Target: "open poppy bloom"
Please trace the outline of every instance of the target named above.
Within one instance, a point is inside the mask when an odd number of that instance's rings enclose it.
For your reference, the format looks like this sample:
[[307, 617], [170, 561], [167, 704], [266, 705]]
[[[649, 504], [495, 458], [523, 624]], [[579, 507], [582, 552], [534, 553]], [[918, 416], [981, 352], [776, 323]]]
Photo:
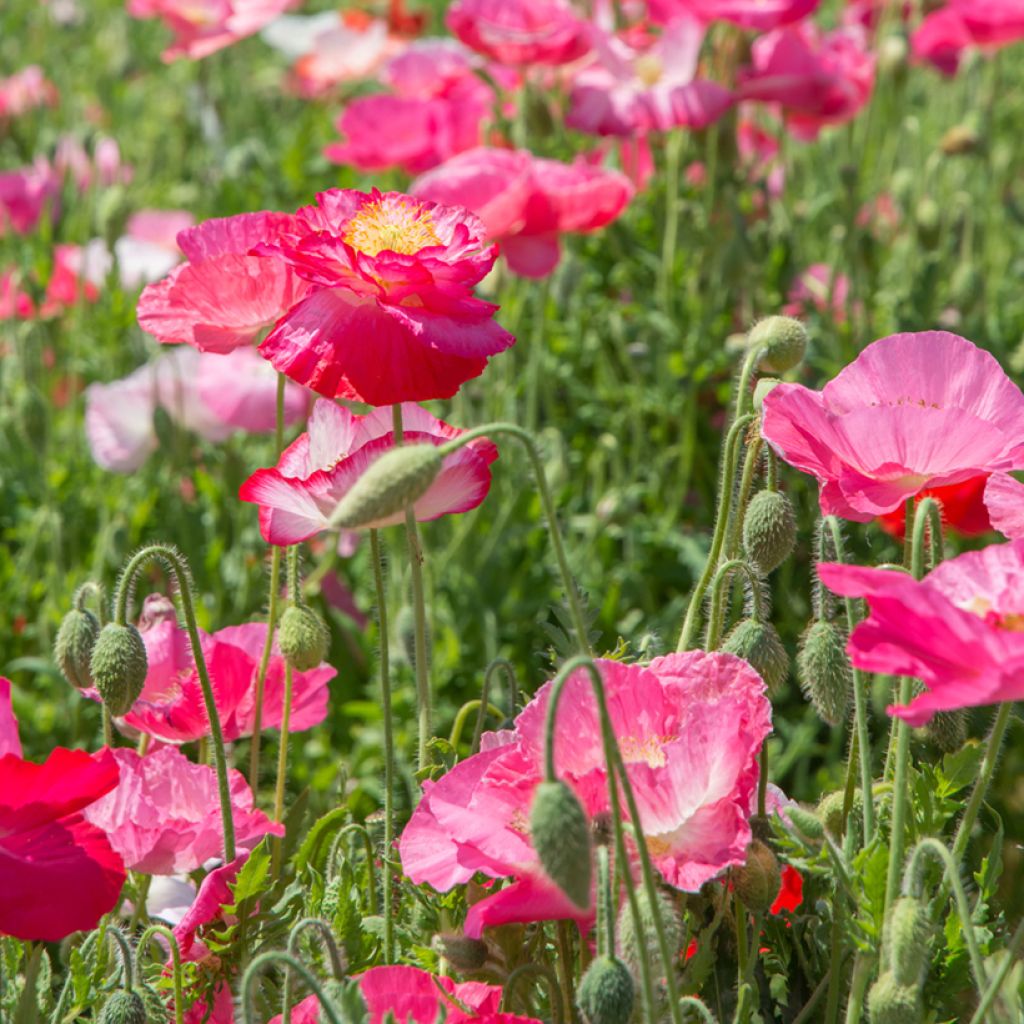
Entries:
[[996, 473], [989, 478], [984, 490], [984, 503], [992, 526], [1009, 539], [1014, 540], [1024, 538], [1024, 485], [1005, 473]]
[[515, 339], [492, 319], [497, 306], [474, 297], [471, 289], [489, 272], [497, 256], [497, 248], [483, 244], [486, 231], [480, 219], [460, 208], [443, 206], [398, 193], [334, 190], [318, 194], [317, 204], [298, 211], [294, 234], [260, 250], [277, 255], [314, 286], [313, 291], [279, 321], [260, 346], [260, 352], [281, 372], [325, 396], [347, 398], [378, 405], [451, 397], [465, 381], [482, 373], [489, 357], [511, 346]]
[[866, 598], [871, 614], [852, 632], [848, 647], [853, 664], [867, 671], [917, 677], [927, 688], [906, 706], [889, 707], [889, 712], [916, 727], [925, 724], [935, 712], [1024, 699], [1024, 540], [966, 553], [942, 563], [918, 582], [904, 572], [835, 564], [818, 565], [820, 580], [836, 594]]
[[[670, 885], [691, 893], [732, 865], [743, 864], [751, 836], [749, 816], [758, 781], [758, 753], [771, 728], [771, 711], [762, 678], [745, 662], [729, 654], [693, 651], [656, 658], [647, 666], [602, 660], [597, 662], [605, 686], [610, 717], [638, 805], [640, 826], [655, 867]], [[581, 910], [544, 874], [530, 840], [528, 823], [534, 792], [544, 776], [545, 717], [552, 687], [548, 682], [518, 716], [513, 731], [486, 734], [481, 752], [461, 762], [435, 783], [424, 783], [424, 794], [398, 844], [405, 874], [412, 880], [445, 891], [481, 872], [494, 878], [514, 876], [517, 881], [472, 905], [464, 924], [465, 935], [479, 937], [484, 927], [508, 922], [572, 918], [587, 926], [593, 919], [593, 910]], [[600, 725], [589, 676], [581, 670], [566, 682], [558, 713], [573, 727], [555, 730], [556, 774], [574, 789], [589, 817], [609, 812], [606, 769]]]
[[[299, 543], [327, 528], [334, 508], [364, 472], [384, 452], [394, 447], [392, 409], [386, 406], [361, 417], [332, 402], [317, 400], [305, 432], [284, 452], [275, 468], [258, 470], [240, 487], [240, 498], [258, 504], [261, 533], [269, 543], [283, 545]], [[418, 520], [428, 521], [447, 514], [467, 511], [480, 505], [490, 488], [490, 464], [499, 456], [495, 444], [482, 438], [471, 442], [445, 458], [439, 475], [412, 507]], [[465, 432], [439, 421], [417, 405], [409, 403], [402, 406], [405, 442], [441, 445]], [[405, 521], [403, 512], [371, 525], [384, 526]]]
[[724, 20], [745, 28], [763, 32], [801, 20], [815, 11], [822, 0], [648, 0], [652, 20], [666, 22], [682, 14], [694, 16], [705, 22]]
[[938, 331], [894, 335], [874, 342], [819, 393], [794, 383], [781, 383], [765, 397], [762, 434], [784, 460], [819, 479], [821, 512], [861, 523], [894, 511], [904, 502], [930, 488], [959, 484], [987, 473], [1024, 467], [1024, 396], [1003, 371], [994, 357], [959, 336]]
[[568, 63], [584, 55], [590, 48], [588, 26], [566, 0], [456, 0], [449, 6], [446, 18], [447, 26], [455, 36], [472, 49], [503, 64], [514, 65], [559, 65]]
[[4, 677], [0, 677], [0, 757], [10, 754], [20, 757], [22, 752], [20, 741], [17, 721], [13, 712], [11, 697], [11, 681]]
[[[919, 498], [931, 497], [939, 503], [943, 526], [966, 536], [984, 534], [993, 528], [986, 502], [988, 495], [987, 484], [993, 477], [981, 475], [956, 484], [926, 489], [920, 493]], [[891, 512], [879, 517], [878, 522], [886, 532], [901, 539], [905, 536], [905, 506], [901, 506]]]

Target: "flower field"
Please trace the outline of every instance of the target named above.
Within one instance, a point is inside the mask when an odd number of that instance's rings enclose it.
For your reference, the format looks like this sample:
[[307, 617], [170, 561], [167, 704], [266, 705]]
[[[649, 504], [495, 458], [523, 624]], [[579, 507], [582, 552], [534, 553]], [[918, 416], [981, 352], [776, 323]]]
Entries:
[[1023, 0], [8, 0], [0, 24], [0, 1024], [695, 1024], [1018, 1024], [1024, 1020], [1024, 805], [1019, 701], [1024, 695], [1024, 64]]

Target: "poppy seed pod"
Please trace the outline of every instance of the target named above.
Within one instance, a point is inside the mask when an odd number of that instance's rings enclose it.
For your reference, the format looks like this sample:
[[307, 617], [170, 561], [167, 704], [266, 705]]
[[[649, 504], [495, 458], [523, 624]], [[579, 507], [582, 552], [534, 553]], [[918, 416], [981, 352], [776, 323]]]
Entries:
[[116, 717], [127, 714], [138, 698], [144, 686], [148, 668], [146, 649], [141, 635], [135, 626], [109, 623], [100, 632], [92, 652], [90, 667], [94, 683], [110, 713]]
[[[653, 956], [658, 947], [658, 939], [652, 903], [644, 887], [637, 887], [636, 898], [642, 930], [642, 942], [640, 941], [629, 900], [624, 901], [619, 912], [616, 928], [616, 942], [618, 953], [629, 968], [635, 973], [639, 971], [641, 957]], [[669, 948], [677, 950], [682, 940], [681, 916], [670, 894], [659, 888], [655, 898]]]
[[592, 961], [581, 981], [577, 993], [577, 1004], [586, 1024], [628, 1024], [634, 1007], [635, 991], [633, 979], [627, 967], [617, 959], [603, 955]]
[[825, 723], [832, 726], [838, 726], [846, 717], [852, 686], [852, 670], [846, 650], [846, 636], [844, 631], [832, 621], [819, 620], [812, 623], [802, 636], [796, 659], [796, 672], [802, 691]]
[[724, 652], [734, 654], [744, 659], [759, 673], [766, 684], [770, 695], [776, 695], [782, 688], [788, 676], [789, 658], [775, 629], [769, 624], [746, 618], [738, 623], [726, 638], [720, 649]]
[[282, 616], [278, 631], [278, 643], [282, 654], [287, 662], [297, 671], [307, 671], [316, 667], [325, 659], [328, 650], [330, 637], [327, 627], [320, 617], [308, 607], [301, 605], [292, 605], [287, 608]]
[[748, 847], [744, 866], [731, 869], [731, 877], [735, 892], [748, 909], [756, 913], [766, 912], [774, 902], [781, 888], [781, 869], [778, 859], [767, 843], [754, 839]]
[[330, 517], [330, 526], [349, 529], [370, 526], [401, 512], [425, 494], [442, 469], [443, 460], [436, 445], [430, 444], [410, 444], [389, 449], [371, 464], [337, 505]]
[[747, 341], [750, 350], [762, 350], [760, 361], [760, 369], [769, 373], [783, 373], [799, 365], [805, 356], [808, 338], [806, 329], [802, 323], [794, 318], [782, 316], [770, 316], [758, 322], [749, 332]]
[[64, 616], [55, 641], [54, 657], [64, 676], [71, 685], [78, 689], [90, 688], [93, 684], [90, 663], [93, 649], [100, 632], [98, 619], [88, 610], [74, 608]]
[[118, 990], [112, 994], [110, 998], [104, 1006], [99, 1018], [99, 1024], [146, 1024], [148, 1018], [143, 1000], [137, 992], [124, 990]]
[[792, 504], [787, 496], [777, 491], [763, 490], [756, 494], [748, 504], [744, 517], [742, 531], [744, 549], [749, 557], [765, 575], [774, 570], [788, 558], [796, 545], [796, 521]]
[[897, 984], [912, 987], [919, 986], [927, 962], [930, 934], [930, 928], [927, 911], [921, 901], [905, 895], [896, 901], [886, 922], [887, 942], [891, 970]]
[[543, 782], [537, 787], [531, 807], [530, 828], [533, 844], [543, 868], [551, 879], [577, 907], [586, 908], [590, 905], [592, 868], [590, 831], [585, 813], [577, 797], [566, 783], [557, 780]]
[[938, 711], [925, 726], [925, 733], [929, 741], [943, 753], [954, 753], [966, 743], [968, 718], [965, 708], [949, 711]]
[[452, 965], [456, 970], [465, 972], [481, 970], [488, 958], [488, 949], [485, 943], [480, 940], [457, 934], [439, 934], [434, 936], [432, 947]]
[[883, 972], [869, 991], [867, 1001], [870, 1024], [920, 1024], [922, 1017], [922, 1010], [918, 989], [899, 984], [891, 971]]

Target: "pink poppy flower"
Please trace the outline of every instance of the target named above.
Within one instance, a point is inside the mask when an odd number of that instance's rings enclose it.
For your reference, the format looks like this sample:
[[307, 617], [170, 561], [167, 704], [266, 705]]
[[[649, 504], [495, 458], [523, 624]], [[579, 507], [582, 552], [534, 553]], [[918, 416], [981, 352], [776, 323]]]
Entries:
[[[360, 416], [332, 402], [317, 400], [310, 417], [307, 431], [285, 450], [275, 468], [258, 470], [240, 487], [240, 498], [259, 505], [260, 531], [269, 544], [288, 545], [301, 542], [328, 528], [329, 518], [339, 501], [373, 462], [394, 445], [391, 407], [384, 407]], [[480, 505], [491, 486], [490, 464], [499, 456], [495, 444], [481, 437], [445, 458], [440, 474], [413, 507], [418, 521], [429, 521], [443, 515], [467, 511]], [[409, 443], [426, 442], [439, 446], [465, 432], [434, 418], [419, 406], [409, 403], [402, 405], [405, 438]], [[380, 527], [402, 522], [402, 512], [372, 525]]]
[[820, 4], [821, 0], [649, 0], [649, 9], [652, 20], [664, 23], [684, 13], [706, 22], [724, 20], [745, 28], [763, 32], [796, 22], [812, 14]]
[[925, 489], [961, 482], [984, 473], [1024, 467], [1024, 395], [1005, 375], [995, 358], [963, 338], [942, 331], [893, 335], [874, 342], [819, 393], [797, 384], [781, 383], [765, 398], [762, 434], [785, 461], [819, 479], [821, 512], [863, 523], [891, 511]]
[[597, 60], [581, 70], [574, 76], [566, 122], [569, 126], [593, 134], [629, 137], [681, 127], [701, 129], [719, 119], [734, 103], [733, 93], [717, 83], [695, 78], [704, 29], [695, 19], [684, 15], [673, 20], [653, 44], [639, 48], [611, 32], [594, 27], [593, 36]]
[[448, 7], [446, 23], [451, 32], [470, 48], [502, 64], [515, 65], [560, 65], [569, 63], [583, 56], [590, 49], [588, 27], [566, 0], [457, 0]]
[[26, 234], [34, 230], [45, 210], [53, 219], [57, 214], [60, 185], [59, 177], [46, 160], [40, 158], [33, 165], [12, 171], [0, 173], [0, 238], [10, 229], [19, 234]]
[[20, 757], [22, 753], [17, 722], [13, 712], [11, 697], [11, 681], [4, 677], [0, 677], [0, 757], [10, 754]]
[[325, 396], [348, 398], [377, 405], [451, 397], [465, 381], [482, 373], [489, 357], [509, 347], [515, 339], [492, 319], [497, 307], [474, 297], [471, 290], [492, 267], [498, 250], [483, 244], [485, 228], [478, 218], [462, 209], [442, 206], [398, 193], [334, 190], [318, 194], [317, 204], [298, 211], [295, 234], [272, 248], [316, 289], [282, 319], [260, 345], [260, 352], [281, 372]]
[[[112, 751], [121, 771], [118, 786], [83, 812], [86, 820], [103, 830], [128, 869], [152, 875], [167, 875], [193, 872], [211, 858], [223, 856], [223, 833], [216, 772], [212, 766], [192, 763], [174, 747], [163, 747], [143, 757], [127, 747]], [[250, 850], [265, 834], [284, 835], [284, 826], [271, 821], [261, 810], [254, 809], [252, 792], [239, 770], [229, 771], [233, 820], [239, 847]]]
[[935, 712], [1023, 699], [1024, 691], [1024, 540], [972, 551], [942, 563], [919, 582], [903, 572], [834, 564], [818, 565], [821, 581], [835, 593], [867, 599], [870, 616], [851, 633], [848, 650], [855, 665], [867, 671], [917, 677], [927, 688], [907, 705], [890, 707], [889, 712], [916, 727], [925, 724]]
[[115, 139], [105, 136], [98, 137], [93, 144], [93, 151], [91, 156], [75, 135], [64, 135], [58, 141], [54, 156], [53, 166], [58, 175], [71, 179], [80, 191], [85, 192], [94, 186], [107, 187], [120, 183], [129, 183], [133, 177], [133, 169], [122, 162], [119, 147]]
[[812, 310], [831, 317], [837, 325], [847, 321], [847, 302], [849, 294], [850, 282], [848, 276], [824, 263], [816, 263], [809, 266], [797, 279], [789, 290], [783, 312], [789, 316], [800, 317]]
[[55, 247], [53, 255], [53, 265], [43, 301], [39, 311], [40, 316], [46, 318], [58, 316], [69, 308], [84, 302], [95, 303], [99, 297], [99, 287], [104, 281], [109, 263], [109, 254], [104, 251], [69, 244], [60, 244]]
[[102, 916], [116, 907], [126, 875], [122, 861], [101, 830], [86, 821], [81, 812], [118, 785], [118, 765], [108, 749], [92, 756], [84, 751], [55, 748], [42, 765], [26, 761], [13, 752], [0, 757], [0, 913], [0, 933], [23, 940], [55, 942], [78, 930], [92, 930]]
[[35, 315], [35, 306], [30, 296], [20, 288], [20, 276], [15, 269], [0, 272], [0, 320], [13, 319], [29, 319]]
[[963, 22], [975, 44], [985, 47], [998, 48], [1024, 39], [1024, 9], [1019, 0], [950, 0], [949, 7]]
[[35, 108], [56, 105], [58, 98], [57, 88], [46, 78], [42, 69], [37, 65], [30, 65], [12, 75], [0, 80], [0, 118], [11, 118], [19, 116]]
[[781, 104], [787, 125], [798, 137], [813, 139], [824, 125], [843, 123], [853, 118], [869, 100], [874, 85], [875, 56], [868, 48], [866, 33], [858, 26], [849, 26], [822, 34], [809, 22], [794, 27], [778, 29], [756, 39], [751, 48], [752, 67], [741, 71], [740, 96], [745, 99]]
[[[743, 862], [751, 836], [748, 818], [758, 779], [758, 751], [771, 729], [771, 710], [762, 680], [745, 661], [724, 653], [687, 652], [654, 659], [648, 666], [599, 660], [613, 726], [637, 800], [641, 827], [655, 867], [672, 886], [694, 892], [729, 866]], [[551, 686], [546, 683], [515, 721], [515, 730], [488, 735], [480, 753], [461, 762], [437, 782], [424, 784], [424, 795], [399, 841], [403, 870], [410, 879], [445, 891], [481, 872], [495, 878], [514, 876], [517, 881], [471, 906], [463, 931], [477, 938], [484, 927], [505, 922], [567, 918], [590, 924], [593, 911], [581, 911], [547, 879], [538, 862], [526, 826], [534, 791], [543, 777], [544, 722]], [[581, 671], [568, 681], [560, 712], [574, 727], [556, 732], [555, 758], [558, 775], [573, 787], [590, 817], [608, 812], [606, 771], [597, 715], [588, 676]]]
[[187, 343], [203, 351], [223, 353], [248, 344], [304, 298], [310, 287], [284, 261], [252, 252], [259, 244], [274, 244], [294, 229], [294, 217], [280, 213], [259, 212], [208, 221], [178, 233], [178, 243], [189, 261], [143, 291], [136, 311], [141, 328], [162, 343]]
[[916, 60], [929, 62], [945, 75], [952, 76], [956, 74], [964, 51], [974, 44], [974, 39], [959, 13], [952, 7], [945, 7], [931, 12], [925, 17], [910, 36], [911, 53]]
[[1005, 473], [996, 473], [989, 478], [985, 486], [983, 498], [992, 526], [1008, 538], [1012, 540], [1024, 538], [1024, 485]]
[[594, 166], [579, 158], [572, 164], [537, 158], [525, 150], [479, 148], [455, 157], [410, 184], [410, 193], [446, 205], [462, 205], [479, 216], [485, 226], [488, 239], [502, 242], [501, 250], [513, 271], [527, 277], [544, 277], [554, 269], [560, 258], [559, 235], [565, 232], [597, 230], [611, 222], [622, 212], [634, 192], [628, 177], [618, 172]]
[[[984, 474], [959, 483], [923, 490], [917, 498], [931, 497], [939, 503], [943, 526], [966, 536], [984, 534], [993, 528], [985, 502], [988, 496], [987, 482], [994, 478]], [[905, 535], [905, 505], [877, 518], [880, 525], [887, 532], [902, 540]]]

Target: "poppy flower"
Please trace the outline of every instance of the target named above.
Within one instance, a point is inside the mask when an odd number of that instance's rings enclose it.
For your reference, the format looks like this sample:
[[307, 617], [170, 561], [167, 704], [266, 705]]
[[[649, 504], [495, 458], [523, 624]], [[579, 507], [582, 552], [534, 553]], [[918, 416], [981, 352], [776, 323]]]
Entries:
[[1024, 538], [1024, 485], [1005, 473], [996, 473], [989, 478], [985, 486], [983, 499], [991, 525], [1009, 539], [1014, 540]]
[[1024, 39], [1024, 11], [1019, 0], [950, 0], [949, 7], [962, 21], [975, 44], [982, 47], [997, 48]]
[[945, 75], [952, 76], [956, 74], [964, 51], [974, 44], [974, 39], [959, 13], [952, 7], [942, 7], [926, 15], [912, 33], [910, 39], [911, 54], [918, 61], [927, 61]]
[[19, 116], [38, 107], [55, 105], [58, 99], [57, 88], [46, 78], [42, 69], [37, 65], [29, 65], [9, 77], [0, 79], [0, 119], [7, 119]]
[[116, 906], [126, 876], [123, 863], [102, 830], [86, 821], [81, 812], [118, 785], [118, 766], [109, 749], [92, 756], [84, 751], [55, 748], [42, 765], [26, 761], [13, 752], [0, 757], [0, 894], [0, 933], [23, 940], [57, 942], [76, 931], [94, 929], [101, 917]]
[[487, 231], [479, 219], [461, 208], [447, 207], [398, 193], [334, 190], [318, 194], [317, 203], [297, 212], [295, 234], [262, 251], [275, 252], [315, 287], [311, 294], [285, 315], [260, 345], [260, 352], [280, 371], [328, 398], [342, 397], [379, 405], [451, 397], [465, 381], [482, 373], [489, 357], [511, 346], [515, 339], [492, 319], [497, 307], [472, 296], [472, 289], [491, 269], [498, 251], [482, 242]]
[[763, 32], [799, 21], [813, 13], [820, 4], [821, 0], [649, 0], [649, 8], [652, 19], [659, 22], [667, 22], [682, 14], [693, 16], [704, 22], [724, 20], [745, 28]]
[[0, 238], [10, 229], [17, 234], [26, 234], [34, 230], [45, 211], [49, 211], [51, 218], [56, 215], [59, 200], [60, 184], [59, 176], [45, 159], [38, 158], [33, 165], [16, 170], [0, 173]]
[[11, 681], [4, 677], [0, 677], [0, 757], [10, 754], [20, 757], [22, 753], [17, 722], [13, 712], [11, 697]]
[[874, 342], [819, 393], [792, 382], [780, 384], [765, 397], [762, 434], [784, 460], [819, 479], [821, 512], [863, 523], [890, 512], [928, 488], [958, 484], [986, 473], [1024, 466], [1024, 397], [991, 355], [962, 338], [944, 331], [898, 334]]
[[560, 65], [569, 63], [585, 55], [590, 47], [588, 27], [566, 0], [457, 0], [448, 7], [446, 23], [452, 34], [472, 49], [500, 63], [510, 65]]
[[[980, 535], [993, 529], [986, 503], [988, 496], [987, 483], [991, 478], [986, 473], [955, 484], [927, 489], [921, 492], [918, 498], [931, 497], [939, 503], [943, 526], [966, 536]], [[900, 539], [905, 536], [905, 505], [879, 517], [878, 522], [886, 532]]]

